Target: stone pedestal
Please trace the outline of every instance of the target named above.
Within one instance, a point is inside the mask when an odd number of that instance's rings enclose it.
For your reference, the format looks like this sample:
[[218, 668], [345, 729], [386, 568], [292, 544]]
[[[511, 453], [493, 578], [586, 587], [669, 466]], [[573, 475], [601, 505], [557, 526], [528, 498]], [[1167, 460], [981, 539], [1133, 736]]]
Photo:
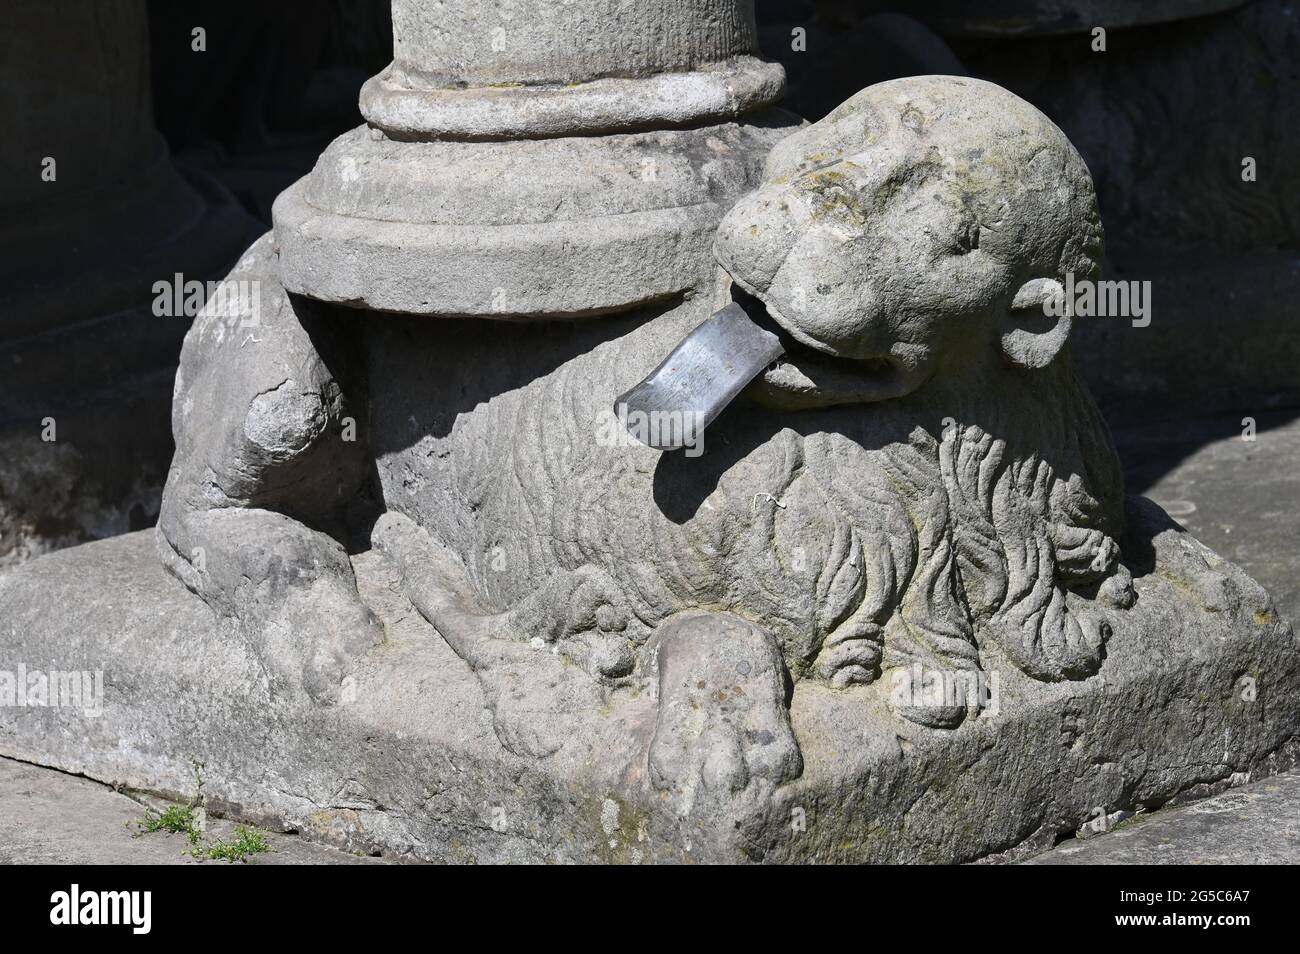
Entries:
[[359, 102], [370, 127], [347, 134], [326, 149], [311, 176], [284, 192], [273, 209], [285, 288], [314, 299], [409, 314], [537, 317], [599, 314], [667, 298], [709, 284], [712, 231], [725, 208], [755, 176], [762, 155], [793, 123], [792, 117], [765, 111], [784, 91], [783, 69], [758, 58], [755, 26], [748, 3], [608, 0], [580, 4], [554, 0], [437, 6], [400, 0], [393, 5], [395, 62], [365, 85]]

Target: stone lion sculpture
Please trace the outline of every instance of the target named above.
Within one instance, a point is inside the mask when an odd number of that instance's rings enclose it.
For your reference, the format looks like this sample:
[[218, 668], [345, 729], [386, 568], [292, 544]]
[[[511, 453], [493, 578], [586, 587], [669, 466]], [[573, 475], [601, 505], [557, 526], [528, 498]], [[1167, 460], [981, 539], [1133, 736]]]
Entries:
[[[338, 700], [352, 663], [384, 639], [382, 629], [357, 594], [348, 553], [377, 547], [399, 567], [406, 596], [478, 674], [502, 744], [531, 758], [598, 758], [611, 731], [647, 754], [632, 773], [689, 806], [705, 796], [754, 800], [802, 770], [787, 710], [793, 682], [816, 679], [845, 692], [885, 691], [886, 674], [914, 667], [967, 674], [1004, 661], [1041, 680], [1079, 679], [1098, 671], [1109, 632], [1134, 597], [1117, 545], [1123, 518], [1122, 478], [1106, 427], [1068, 362], [1069, 317], [1047, 318], [1043, 305], [1068, 275], [1095, 277], [1102, 236], [1089, 171], [1064, 135], [1033, 107], [997, 86], [970, 79], [923, 76], [874, 85], [780, 143], [767, 160], [761, 185], [732, 208], [717, 233], [718, 291], [595, 321], [517, 323], [366, 315], [290, 297], [278, 287], [270, 238], [253, 247], [232, 276], [264, 283], [261, 327], [246, 333], [235, 315], [206, 314], [188, 335], [173, 415], [177, 448], [157, 533], [166, 567], [216, 609], [239, 619], [275, 674], [327, 704]], [[781, 337], [787, 349], [707, 431], [707, 452], [696, 459], [598, 438], [609, 405], [711, 311], [733, 299]], [[894, 700], [899, 717], [939, 732], [979, 713], [967, 700], [934, 705]]]

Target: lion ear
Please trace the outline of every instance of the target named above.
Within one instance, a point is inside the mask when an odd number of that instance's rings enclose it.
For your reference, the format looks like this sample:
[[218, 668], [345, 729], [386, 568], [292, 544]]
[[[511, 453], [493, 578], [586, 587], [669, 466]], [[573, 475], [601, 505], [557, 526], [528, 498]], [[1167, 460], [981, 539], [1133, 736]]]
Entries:
[[1000, 340], [1001, 349], [1009, 361], [1022, 368], [1033, 369], [1043, 368], [1052, 362], [1063, 347], [1070, 333], [1072, 320], [1065, 305], [1065, 290], [1059, 281], [1051, 278], [1035, 278], [1023, 284], [1016, 293], [1003, 322]]

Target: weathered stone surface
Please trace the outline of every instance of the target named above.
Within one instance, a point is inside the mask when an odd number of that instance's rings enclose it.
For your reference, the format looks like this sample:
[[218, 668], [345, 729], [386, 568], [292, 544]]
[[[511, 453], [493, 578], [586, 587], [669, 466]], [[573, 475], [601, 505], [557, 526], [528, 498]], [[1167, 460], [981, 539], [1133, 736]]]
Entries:
[[[970, 390], [970, 382], [952, 383], [965, 373], [997, 377], [1003, 362], [987, 367], [970, 354], [950, 359], [957, 338], [996, 338], [1006, 363], [1029, 371], [1048, 367], [1062, 349], [1071, 327], [1068, 315], [1053, 323], [1044, 316], [1045, 296], [1071, 273], [1086, 280], [1098, 271], [1102, 233], [1088, 169], [1068, 141], [1035, 107], [979, 80], [945, 77], [921, 77], [878, 84], [854, 97], [816, 124], [776, 145], [767, 161], [763, 186], [745, 196], [719, 229], [716, 251], [724, 270], [747, 292], [758, 297], [782, 330], [813, 351], [862, 363], [814, 368], [813, 376], [789, 362], [765, 376], [765, 397], [786, 409], [867, 403], [909, 395], [927, 381]], [[956, 315], [982, 317], [978, 332]]]
[[470, 87], [512, 83], [521, 85], [574, 84], [605, 76], [641, 77], [657, 73], [692, 70], [754, 52], [756, 34], [751, 0], [600, 0], [580, 4], [565, 0], [513, 0], [468, 4], [430, 4], [414, 0], [397, 0], [393, 3], [394, 63], [409, 80], [428, 86]]
[[1069, 841], [1028, 861], [1032, 864], [1138, 865], [1295, 864], [1300, 858], [1300, 771], [1292, 770], [1195, 803], [1136, 818], [1117, 829], [1099, 833], [1097, 837]]

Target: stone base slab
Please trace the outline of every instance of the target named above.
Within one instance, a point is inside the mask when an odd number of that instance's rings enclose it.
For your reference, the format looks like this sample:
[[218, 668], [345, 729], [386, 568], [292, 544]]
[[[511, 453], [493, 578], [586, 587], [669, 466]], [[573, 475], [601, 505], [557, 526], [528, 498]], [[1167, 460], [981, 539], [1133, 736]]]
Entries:
[[671, 803], [641, 782], [654, 700], [630, 697], [590, 716], [587, 751], [539, 761], [513, 756], [498, 743], [476, 676], [399, 593], [395, 568], [375, 551], [354, 558], [361, 593], [386, 625], [387, 640], [356, 666], [341, 704], [322, 706], [263, 667], [234, 622], [220, 619], [158, 566], [150, 533], [133, 534], [52, 554], [0, 576], [0, 671], [102, 670], [103, 712], [95, 716], [73, 706], [0, 706], [0, 754], [135, 788], [186, 797], [192, 789], [192, 762], [203, 762], [204, 792], [213, 809], [357, 850], [441, 861], [608, 861], [963, 862], [1027, 854], [1099, 817], [1210, 792], [1289, 767], [1300, 726], [1300, 644], [1260, 586], [1184, 533], [1154, 506], [1134, 498], [1125, 550], [1139, 596], [1131, 625], [1113, 636], [1098, 676], [1044, 687], [985, 653], [984, 672], [998, 678], [997, 705], [952, 731], [922, 729], [893, 715], [884, 682], [841, 692], [806, 680], [795, 687], [791, 718], [803, 753], [804, 773], [762, 804], [727, 819], [676, 816]]

